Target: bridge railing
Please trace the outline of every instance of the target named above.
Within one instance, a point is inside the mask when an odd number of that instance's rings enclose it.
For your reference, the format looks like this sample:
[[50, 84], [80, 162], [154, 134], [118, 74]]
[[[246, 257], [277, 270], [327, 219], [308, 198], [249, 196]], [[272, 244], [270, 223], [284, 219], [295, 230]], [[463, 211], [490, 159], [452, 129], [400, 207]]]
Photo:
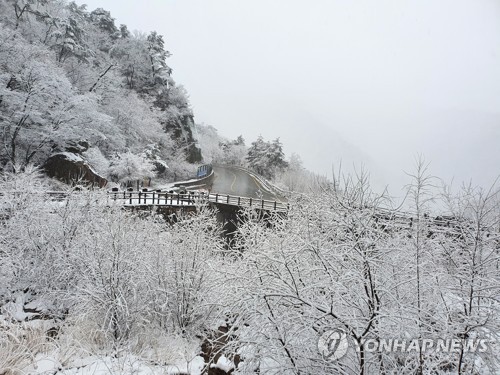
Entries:
[[127, 206], [194, 206], [209, 203], [222, 204], [234, 206], [255, 208], [259, 209], [275, 211], [286, 211], [289, 209], [288, 204], [280, 202], [261, 199], [211, 193], [212, 194], [196, 193], [173, 193], [154, 191], [113, 191], [108, 193], [108, 197], [114, 201], [121, 201]]

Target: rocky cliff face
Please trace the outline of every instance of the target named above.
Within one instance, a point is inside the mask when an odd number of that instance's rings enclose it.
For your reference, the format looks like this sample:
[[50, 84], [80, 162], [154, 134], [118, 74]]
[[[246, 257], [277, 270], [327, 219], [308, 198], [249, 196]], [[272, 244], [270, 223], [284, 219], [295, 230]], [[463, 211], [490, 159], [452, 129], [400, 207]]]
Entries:
[[155, 104], [164, 114], [162, 123], [165, 130], [175, 142], [178, 149], [182, 149], [189, 163], [199, 163], [202, 159], [201, 150], [195, 145], [196, 141], [193, 136], [194, 121], [194, 117], [187, 98], [187, 94], [182, 87], [174, 87], [157, 96]]
[[192, 114], [179, 116], [169, 118], [165, 123], [165, 130], [176, 143], [179, 148], [183, 149], [186, 159], [190, 163], [199, 163], [202, 159], [201, 150], [195, 145], [196, 141], [193, 136], [193, 131], [194, 123]]

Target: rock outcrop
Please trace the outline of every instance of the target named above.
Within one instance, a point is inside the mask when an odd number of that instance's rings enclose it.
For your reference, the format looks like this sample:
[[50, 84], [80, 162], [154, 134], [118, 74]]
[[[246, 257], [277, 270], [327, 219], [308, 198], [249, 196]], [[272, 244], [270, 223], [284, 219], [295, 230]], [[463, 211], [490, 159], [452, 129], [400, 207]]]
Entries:
[[43, 168], [48, 176], [57, 178], [69, 184], [76, 184], [78, 183], [89, 184], [101, 187], [106, 186], [107, 181], [104, 177], [100, 176], [82, 156], [72, 152], [59, 152], [51, 155], [45, 163]]

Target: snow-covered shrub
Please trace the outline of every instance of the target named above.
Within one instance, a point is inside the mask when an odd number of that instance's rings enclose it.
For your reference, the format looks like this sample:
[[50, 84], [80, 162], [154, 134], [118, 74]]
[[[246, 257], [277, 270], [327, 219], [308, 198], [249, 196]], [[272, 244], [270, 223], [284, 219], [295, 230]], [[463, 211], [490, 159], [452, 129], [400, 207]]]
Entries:
[[173, 330], [182, 334], [192, 335], [201, 330], [210, 320], [214, 307], [210, 304], [215, 302], [209, 298], [215, 297], [212, 293], [214, 286], [223, 243], [218, 225], [211, 210], [203, 209], [199, 213], [181, 218], [175, 226], [161, 236], [163, 244], [158, 246], [153, 253], [152, 273], [156, 276], [151, 279], [151, 288], [155, 291], [153, 295], [154, 311], [160, 324], [168, 330]]
[[109, 173], [113, 181], [124, 183], [131, 183], [138, 180], [142, 180], [147, 177], [152, 177], [154, 174], [154, 166], [151, 161], [142, 156], [136, 155], [130, 152], [126, 152], [118, 155], [111, 162], [109, 169]]
[[43, 327], [35, 327], [28, 325], [9, 324], [9, 322], [2, 320], [0, 315], [0, 373], [3, 375], [17, 375], [24, 374], [26, 369], [33, 363], [37, 354], [52, 351], [56, 346], [52, 340], [49, 340]]

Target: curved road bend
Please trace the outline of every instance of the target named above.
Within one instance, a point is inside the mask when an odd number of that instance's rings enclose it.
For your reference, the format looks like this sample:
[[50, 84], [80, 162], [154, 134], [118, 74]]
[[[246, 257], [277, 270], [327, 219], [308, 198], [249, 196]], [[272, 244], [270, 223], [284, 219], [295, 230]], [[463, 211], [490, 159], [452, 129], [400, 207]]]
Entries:
[[215, 193], [232, 195], [253, 198], [282, 202], [286, 200], [282, 197], [278, 196], [265, 188], [257, 179], [247, 172], [241, 169], [228, 166], [213, 166], [214, 176], [213, 183], [211, 189], [211, 193]]

